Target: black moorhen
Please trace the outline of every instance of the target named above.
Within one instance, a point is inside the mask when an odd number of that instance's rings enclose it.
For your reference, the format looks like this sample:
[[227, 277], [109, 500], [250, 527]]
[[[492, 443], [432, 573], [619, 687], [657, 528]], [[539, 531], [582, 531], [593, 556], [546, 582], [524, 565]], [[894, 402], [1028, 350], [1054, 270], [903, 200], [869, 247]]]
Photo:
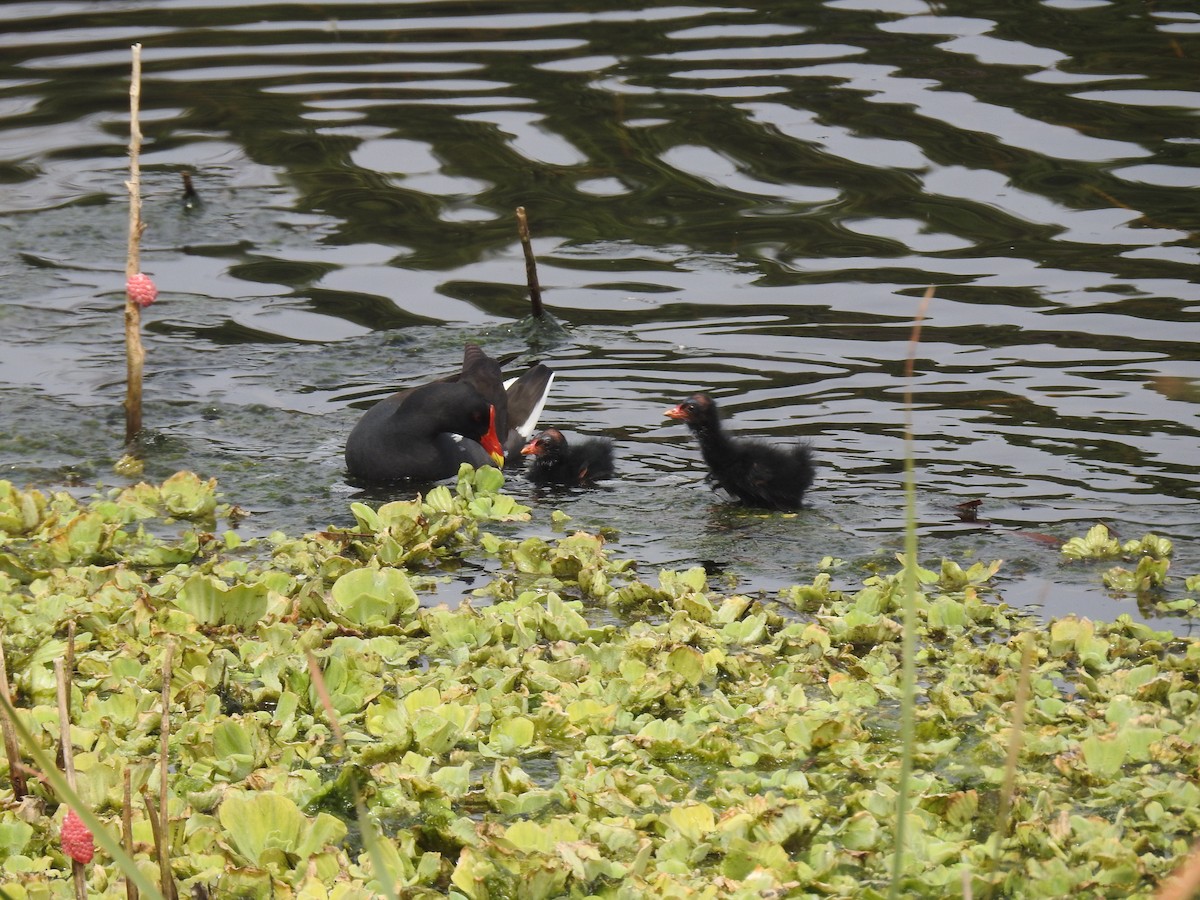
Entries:
[[813, 481], [815, 468], [810, 447], [806, 443], [790, 446], [775, 446], [753, 439], [729, 437], [723, 430], [715, 401], [705, 394], [697, 394], [665, 412], [665, 416], [685, 422], [698, 438], [704, 460], [710, 471], [709, 480], [744, 504], [762, 508], [788, 510], [800, 508], [805, 491]]
[[555, 374], [547, 366], [537, 364], [518, 377], [503, 383], [499, 363], [472, 343], [465, 347], [462, 370], [426, 385], [401, 391], [378, 402], [362, 416], [348, 437], [344, 455], [349, 475], [367, 483], [401, 480], [431, 481], [454, 476], [463, 461], [476, 465], [502, 465], [506, 456], [518, 462], [520, 448], [533, 432]]
[[585, 439], [569, 445], [565, 436], [556, 428], [548, 428], [522, 448], [521, 454], [533, 456], [532, 463], [526, 472], [530, 480], [538, 484], [579, 485], [611, 477], [614, 473], [612, 442], [606, 438]]

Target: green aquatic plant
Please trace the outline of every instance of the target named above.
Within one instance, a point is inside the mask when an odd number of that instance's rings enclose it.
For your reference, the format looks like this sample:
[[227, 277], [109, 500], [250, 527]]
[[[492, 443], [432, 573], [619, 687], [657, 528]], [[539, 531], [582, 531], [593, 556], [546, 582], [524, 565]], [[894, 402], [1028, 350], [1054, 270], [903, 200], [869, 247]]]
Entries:
[[[17, 717], [27, 732], [20, 764], [45, 775], [60, 736], [52, 673], [74, 622], [74, 678], [69, 697], [79, 797], [110, 832], [125, 811], [120, 782], [157, 787], [165, 643], [171, 641], [167, 791], [172, 873], [182, 893], [218, 896], [881, 897], [893, 889], [905, 896], [981, 895], [1146, 897], [1185, 855], [1200, 822], [1200, 643], [1154, 631], [1123, 616], [1108, 623], [1067, 616], [1044, 624], [1004, 605], [993, 585], [1000, 563], [903, 560], [842, 590], [824, 570], [772, 597], [728, 593], [697, 568], [643, 575], [597, 534], [561, 532], [562, 516], [535, 522], [490, 469], [470, 471], [419, 500], [353, 508], [351, 524], [296, 538], [279, 534], [245, 542], [215, 529], [223, 504], [165, 504], [162, 486], [139, 486], [85, 500], [0, 487], [15, 530], [1, 535], [0, 607]], [[70, 897], [70, 865], [57, 846], [58, 795], [36, 778], [26, 804], [0, 804], [0, 887], [11, 897]], [[906, 817], [899, 822], [905, 621], [912, 627], [911, 763]], [[91, 896], [123, 896], [123, 871], [103, 844], [86, 870]], [[45, 546], [81, 517], [128, 538], [74, 544], [60, 562]], [[132, 813], [132, 864], [156, 881], [151, 822], [139, 805]], [[490, 581], [464, 596], [441, 573], [464, 560], [487, 569]], [[1163, 543], [1143, 538], [1130, 556], [1166, 559]], [[150, 551], [196, 548], [184, 562]], [[1014, 741], [1017, 702], [1023, 710], [1022, 740]], [[895, 850], [902, 823], [905, 851], [898, 867]], [[213, 496], [210, 482], [178, 478]], [[10, 783], [0, 762], [0, 800]]]
[[1085, 537], [1072, 537], [1063, 544], [1061, 552], [1064, 557], [1074, 560], [1085, 560], [1108, 559], [1114, 558], [1120, 555], [1121, 547], [1120, 543], [1110, 535], [1109, 529], [1101, 523], [1091, 527]]
[[[1121, 559], [1128, 564], [1112, 566], [1101, 573], [1101, 582], [1115, 595], [1134, 595], [1140, 604], [1168, 616], [1195, 612], [1200, 606], [1194, 597], [1170, 596], [1171, 582], [1177, 583], [1181, 580], [1170, 575], [1171, 559], [1174, 548], [1170, 539], [1151, 534], [1120, 544], [1103, 524], [1097, 524], [1082, 538], [1072, 538], [1063, 544], [1062, 554], [1071, 561]], [[1183, 590], [1194, 593], [1200, 592], [1200, 575], [1182, 578]]]

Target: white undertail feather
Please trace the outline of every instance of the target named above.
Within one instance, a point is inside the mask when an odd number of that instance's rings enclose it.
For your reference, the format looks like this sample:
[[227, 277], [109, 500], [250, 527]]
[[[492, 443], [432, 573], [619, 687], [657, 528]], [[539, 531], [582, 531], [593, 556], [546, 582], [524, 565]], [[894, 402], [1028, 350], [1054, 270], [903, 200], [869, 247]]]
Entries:
[[[510, 427], [515, 429], [524, 439], [528, 440], [532, 437], [550, 392], [556, 373], [551, 373], [539, 402], [535, 406], [528, 417], [524, 422], [515, 424], [510, 423]], [[517, 379], [512, 379], [504, 384], [506, 389]]]

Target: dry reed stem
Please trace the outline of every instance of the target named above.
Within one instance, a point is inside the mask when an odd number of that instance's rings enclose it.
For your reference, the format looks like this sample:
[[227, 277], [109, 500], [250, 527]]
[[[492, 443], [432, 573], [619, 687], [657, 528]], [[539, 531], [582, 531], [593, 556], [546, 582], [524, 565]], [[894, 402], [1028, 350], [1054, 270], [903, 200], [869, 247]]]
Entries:
[[[123, 799], [122, 822], [122, 834], [125, 852], [131, 859], [134, 855], [134, 845], [132, 827], [132, 801], [131, 772], [127, 765], [123, 773]], [[136, 884], [130, 879], [126, 877], [126, 890], [127, 900], [138, 900], [139, 894]]]
[[171, 852], [169, 828], [170, 822], [168, 788], [169, 742], [170, 728], [170, 689], [174, 643], [167, 642], [164, 653], [160, 733], [160, 807], [159, 837], [156, 841], [160, 870], [160, 880], [164, 896], [172, 900], [178, 897], [178, 893], [173, 877], [170, 860]]
[[344, 737], [338, 717], [317, 659], [311, 651], [307, 653], [307, 664], [315, 692], [324, 709], [332, 731], [337, 742], [341, 748], [345, 748]]
[[55, 663], [58, 708], [64, 773], [68, 784], [72, 790], [77, 790], [73, 756], [73, 749], [70, 732], [70, 720], [68, 691], [68, 677], [64, 659], [57, 659]]
[[[12, 787], [14, 801], [20, 801], [29, 793], [23, 764], [20, 755], [19, 743], [15, 732], [6, 712], [0, 708], [0, 729], [2, 729], [10, 780]], [[7, 665], [3, 647], [4, 632], [0, 628], [0, 692], [9, 705], [13, 704], [7, 673]]]
[[[72, 791], [77, 791], [77, 782], [74, 764], [69, 703], [69, 681], [71, 676], [64, 659], [57, 659], [55, 663], [61, 750], [66, 780]], [[87, 900], [87, 889], [85, 865], [72, 858], [72, 873], [75, 892], [77, 900]]]
[[69, 677], [73, 677], [76, 647], [76, 621], [73, 619], [68, 622], [66, 646], [64, 656], [64, 667]]
[[[160, 880], [162, 876], [161, 862], [165, 855], [162, 851], [166, 838], [162, 826], [162, 814], [151, 793], [148, 785], [143, 785], [141, 791], [151, 829], [155, 847], [160, 863]], [[178, 892], [168, 866], [166, 881], [160, 883], [162, 895], [166, 900], [177, 900]]]
[[[140, 790], [146, 810], [151, 829], [156, 852], [162, 843], [161, 832], [161, 821], [158, 809], [150, 792], [149, 785], [143, 784]], [[169, 889], [163, 884], [162, 894], [166, 897]]]
[[912, 387], [911, 380], [914, 373], [916, 352], [920, 342], [922, 327], [930, 304], [935, 294], [935, 288], [931, 285], [925, 292], [919, 305], [917, 313], [910, 333], [909, 352], [906, 362], [905, 373], [908, 382], [905, 393], [907, 435], [911, 441], [912, 435]]
[[[129, 226], [126, 272], [127, 280], [140, 272], [140, 239], [146, 227], [141, 215], [140, 174], [140, 150], [142, 138], [139, 122], [139, 113], [141, 86], [141, 44], [133, 44], [132, 49], [132, 74], [130, 88], [130, 139], [129, 143], [130, 177], [126, 184], [130, 195]], [[125, 404], [126, 420], [126, 443], [131, 445], [142, 428], [142, 385], [145, 354], [140, 332], [141, 309], [126, 290], [124, 315], [127, 364], [127, 388]]]
[[524, 254], [527, 280], [533, 316], [540, 319], [543, 315], [543, 308], [540, 285], [538, 279], [536, 261], [531, 244], [531, 238], [525, 207], [517, 207], [516, 212], [519, 234]]

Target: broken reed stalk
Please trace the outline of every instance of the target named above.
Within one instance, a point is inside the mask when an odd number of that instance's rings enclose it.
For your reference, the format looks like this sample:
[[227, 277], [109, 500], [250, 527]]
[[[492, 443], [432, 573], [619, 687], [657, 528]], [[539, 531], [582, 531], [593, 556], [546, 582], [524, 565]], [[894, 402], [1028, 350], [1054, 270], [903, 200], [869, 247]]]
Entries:
[[536, 266], [536, 261], [531, 244], [531, 239], [525, 207], [517, 207], [516, 212], [519, 235], [523, 250], [526, 267], [526, 272], [533, 317], [538, 318], [543, 317], [543, 307]]
[[[146, 810], [147, 818], [151, 827], [152, 836], [156, 850], [156, 854], [161, 858], [161, 854], [158, 848], [162, 847], [161, 821], [159, 812], [149, 788], [149, 784], [142, 784], [140, 790]], [[167, 895], [169, 889], [163, 885], [163, 895]]]
[[[69, 682], [70, 676], [64, 659], [57, 659], [55, 665], [60, 735], [60, 742], [65, 778], [72, 791], [77, 791], [77, 782], [74, 764], [69, 703]], [[84, 864], [72, 859], [72, 876], [77, 900], [87, 900], [86, 872]]]
[[[141, 217], [140, 172], [139, 156], [142, 137], [139, 124], [139, 113], [141, 86], [141, 44], [133, 44], [132, 49], [132, 73], [130, 89], [130, 139], [129, 143], [130, 177], [126, 184], [130, 197], [128, 245], [126, 267], [127, 281], [140, 272], [140, 240], [146, 226]], [[125, 402], [126, 424], [126, 443], [131, 445], [142, 428], [142, 385], [145, 354], [141, 339], [141, 309], [127, 290], [124, 311], [127, 366], [127, 389]]]
[[64, 667], [69, 676], [73, 677], [76, 646], [76, 624], [73, 619], [68, 622], [67, 631], [67, 639], [64, 657]]
[[[361, 835], [383, 896], [391, 900], [398, 900], [393, 877], [382, 852], [379, 833], [375, 824], [370, 818], [363, 801], [356, 770], [350, 769], [350, 784], [354, 799]], [[344, 754], [346, 747], [340, 723], [316, 656], [308, 650], [307, 664], [314, 690], [324, 710], [337, 743]]]
[[[161, 825], [161, 812], [150, 792], [148, 785], [142, 785], [141, 792], [151, 829], [155, 847], [160, 863], [163, 857], [162, 849], [166, 838]], [[178, 893], [172, 876], [162, 883], [162, 896], [168, 900], [177, 900]]]
[[[69, 678], [73, 676], [75, 651], [75, 623], [72, 619], [68, 624], [67, 640], [63, 658], [65, 670]], [[65, 757], [66, 750], [61, 742], [56, 755], [56, 764], [65, 771], [66, 762]]]
[[160, 730], [160, 783], [159, 836], [156, 841], [160, 871], [160, 882], [165, 896], [171, 900], [177, 899], [178, 893], [174, 880], [170, 861], [171, 853], [169, 827], [170, 822], [168, 792], [168, 761], [170, 726], [170, 689], [174, 643], [168, 642], [164, 650], [162, 696]]
[[900, 896], [901, 876], [903, 872], [915, 734], [915, 684], [917, 564], [917, 541], [915, 467], [913, 455], [913, 378], [916, 352], [919, 345], [921, 330], [928, 306], [934, 294], [934, 289], [931, 285], [923, 296], [911, 331], [909, 352], [905, 369], [905, 494], [906, 498], [905, 553], [902, 594], [903, 602], [901, 704], [901, 728], [902, 756], [897, 788], [897, 815], [894, 833], [894, 855], [889, 897], [894, 899]]
[[[134, 844], [132, 826], [132, 799], [131, 772], [127, 765], [123, 773], [122, 838], [126, 854], [132, 858], [134, 854]], [[126, 890], [127, 900], [139, 900], [139, 893], [136, 885], [132, 880], [126, 878]]]
[[[14, 801], [21, 801], [28, 793], [24, 767], [21, 760], [18, 740], [12, 724], [5, 710], [0, 710], [0, 728], [3, 732], [3, 737]], [[0, 629], [0, 691], [7, 705], [13, 705], [7, 673], [7, 665], [3, 647], [4, 632]]]

